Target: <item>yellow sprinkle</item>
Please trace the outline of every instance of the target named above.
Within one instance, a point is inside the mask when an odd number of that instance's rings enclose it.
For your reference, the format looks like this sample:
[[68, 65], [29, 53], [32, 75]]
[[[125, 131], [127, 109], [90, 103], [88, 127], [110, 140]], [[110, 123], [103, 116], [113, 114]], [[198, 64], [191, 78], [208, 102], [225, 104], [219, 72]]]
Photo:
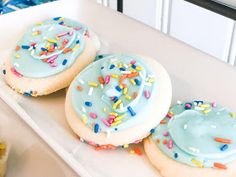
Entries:
[[128, 148], [129, 146], [129, 144], [125, 144], [124, 143], [123, 148]]
[[126, 117], [126, 114], [122, 114], [124, 115], [119, 116], [114, 119], [115, 123], [117, 121], [119, 121]]
[[72, 49], [72, 51], [75, 51], [80, 48], [80, 45], [79, 44], [75, 45]]
[[51, 43], [56, 43], [57, 41], [53, 39], [47, 38], [47, 41]]
[[130, 83], [131, 81], [132, 85], [136, 85], [135, 81], [133, 80], [135, 79], [130, 79]]
[[122, 84], [119, 85], [119, 86], [122, 90], [124, 88]]
[[193, 163], [198, 167], [203, 168], [205, 166], [203, 164], [195, 159], [190, 160], [193, 162], [191, 163]]
[[127, 94], [126, 93], [125, 98], [129, 100], [133, 98], [129, 95]]
[[48, 50], [50, 48], [50, 44], [47, 44], [46, 47]]
[[154, 82], [154, 78], [149, 78], [147, 81], [147, 82], [152, 83]]
[[42, 25], [42, 22], [37, 22], [36, 25]]
[[87, 118], [85, 114], [83, 114], [82, 117], [82, 122], [85, 124], [87, 124]]
[[15, 54], [15, 58], [20, 58], [20, 55], [19, 54]]
[[144, 69], [140, 66], [136, 66], [136, 70], [140, 71]]
[[0, 143], [0, 150], [2, 150], [6, 149], [6, 145], [4, 143]]
[[98, 87], [98, 84], [94, 82], [89, 82], [88, 85], [92, 87]]
[[228, 114], [230, 115], [230, 117], [234, 118], [235, 116], [235, 114], [233, 113]]
[[117, 122], [113, 122], [111, 125], [111, 126], [115, 126], [121, 123], [121, 121], [115, 121]]
[[40, 34], [38, 31], [36, 31], [32, 33], [32, 36], [36, 36]]
[[110, 112], [109, 115], [118, 116], [118, 113], [112, 112]]
[[113, 109], [116, 109], [122, 101], [122, 100], [119, 99], [118, 101], [113, 104]]
[[60, 40], [60, 38], [56, 36], [57, 37], [55, 37], [58, 42]]
[[119, 63], [118, 67], [120, 68], [124, 65], [122, 63]]
[[106, 112], [107, 110], [105, 106], [103, 109], [103, 112]]
[[129, 153], [131, 154], [135, 154], [135, 151], [134, 150], [130, 150]]
[[120, 77], [116, 74], [111, 74], [111, 77], [113, 78], [117, 78]]
[[128, 66], [131, 67], [133, 65], [129, 63]]
[[59, 20], [63, 21], [65, 18], [63, 17], [62, 16]]
[[204, 112], [202, 113], [206, 114], [210, 112], [211, 110], [212, 109], [207, 109], [202, 111]]
[[200, 106], [200, 107], [205, 108], [207, 108], [211, 106], [208, 104], [203, 104], [201, 105]]
[[124, 88], [123, 92], [125, 96], [127, 94], [128, 90], [127, 86], [126, 88]]

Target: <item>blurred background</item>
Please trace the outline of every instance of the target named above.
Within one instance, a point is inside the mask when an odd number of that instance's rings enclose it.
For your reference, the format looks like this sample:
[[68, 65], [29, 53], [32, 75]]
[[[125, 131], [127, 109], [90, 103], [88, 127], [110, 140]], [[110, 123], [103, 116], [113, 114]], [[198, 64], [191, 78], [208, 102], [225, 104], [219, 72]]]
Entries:
[[[128, 16], [179, 40], [192, 46], [229, 64], [236, 66], [236, 0], [162, 0], [91, 0], [113, 10], [118, 11]], [[5, 14], [17, 10], [53, 1], [55, 0], [0, 0], [0, 14]]]

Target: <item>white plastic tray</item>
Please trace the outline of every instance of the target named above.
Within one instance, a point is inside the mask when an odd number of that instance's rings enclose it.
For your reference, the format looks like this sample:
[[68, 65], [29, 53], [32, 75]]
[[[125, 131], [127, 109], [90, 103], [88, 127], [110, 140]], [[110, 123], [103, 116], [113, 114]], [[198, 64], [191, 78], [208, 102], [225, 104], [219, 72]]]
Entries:
[[[36, 98], [25, 97], [14, 92], [7, 86], [1, 76], [0, 83], [0, 96], [31, 128], [63, 159], [68, 163], [70, 167], [76, 171], [81, 177], [102, 177], [139, 176], [141, 177], [146, 176], [150, 177], [154, 176], [158, 176], [158, 174], [149, 163], [145, 155], [140, 156], [129, 154], [127, 149], [119, 149], [111, 151], [97, 151], [92, 147], [79, 141], [77, 137], [73, 133], [68, 126], [65, 120], [64, 106], [65, 94], [65, 90], [62, 90], [52, 95]], [[75, 19], [80, 20], [76, 6], [72, 8], [72, 4], [66, 3], [65, 0], [31, 8], [5, 15], [0, 18], [0, 25], [8, 28], [0, 29], [1, 36], [0, 53], [0, 57], [1, 61], [9, 56], [16, 42], [27, 28], [29, 26], [40, 20], [56, 16], [63, 16]], [[109, 43], [105, 38], [101, 37], [104, 52], [113, 51], [109, 47]], [[70, 1], [76, 5], [80, 4], [75, 1]], [[142, 144], [138, 146], [142, 148]]]

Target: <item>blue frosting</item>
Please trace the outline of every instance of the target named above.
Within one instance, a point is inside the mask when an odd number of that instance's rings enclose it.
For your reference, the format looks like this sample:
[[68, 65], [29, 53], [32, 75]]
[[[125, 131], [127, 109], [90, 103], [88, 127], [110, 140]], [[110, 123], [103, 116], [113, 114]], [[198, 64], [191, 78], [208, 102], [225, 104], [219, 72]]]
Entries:
[[48, 77], [59, 73], [65, 70], [72, 65], [83, 51], [85, 45], [84, 36], [83, 36], [87, 29], [87, 27], [80, 23], [69, 19], [58, 17], [52, 18], [54, 19], [44, 21], [33, 26], [29, 29], [17, 43], [17, 46], [13, 53], [11, 60], [12, 65], [18, 73], [26, 77], [33, 78], [39, 78]]
[[[157, 85], [154, 81], [157, 77], [151, 69], [147, 65], [143, 63], [142, 59], [136, 56], [126, 55], [108, 55], [103, 58], [91, 64], [80, 73], [72, 84], [71, 98], [73, 107], [79, 118], [89, 127], [94, 130], [95, 133], [102, 132], [108, 132], [121, 131], [137, 125], [141, 124], [150, 118], [145, 115], [151, 105], [155, 94], [154, 90], [157, 90]], [[121, 76], [132, 73], [139, 73], [135, 77], [127, 78], [120, 85], [119, 81]], [[121, 85], [123, 84], [127, 86], [127, 91]], [[110, 77], [109, 83], [106, 83], [108, 76]], [[97, 79], [102, 77], [102, 83]], [[135, 60], [136, 64], [129, 64]], [[134, 97], [134, 92], [136, 92], [138, 96]], [[80, 89], [78, 90], [78, 85]]]
[[[196, 167], [214, 167], [214, 163], [226, 164], [236, 159], [236, 137], [235, 133], [236, 129], [236, 120], [231, 112], [226, 108], [218, 105], [216, 106], [206, 102], [193, 102], [189, 103], [185, 103], [176, 105], [171, 108], [168, 115], [156, 129], [156, 131], [152, 134], [152, 138], [158, 147], [168, 156], [176, 161]], [[216, 141], [215, 138], [218, 138], [230, 140], [231, 144]], [[168, 146], [173, 143], [173, 147]]]

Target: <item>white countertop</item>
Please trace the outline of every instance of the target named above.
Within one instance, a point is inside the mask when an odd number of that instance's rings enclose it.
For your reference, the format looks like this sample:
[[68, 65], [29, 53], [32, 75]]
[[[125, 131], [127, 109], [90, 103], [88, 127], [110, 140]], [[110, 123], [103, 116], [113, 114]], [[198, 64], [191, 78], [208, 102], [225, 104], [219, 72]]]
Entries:
[[[13, 13], [7, 14], [0, 17], [0, 23], [8, 21], [8, 26], [1, 26], [0, 31], [0, 40], [9, 40], [9, 44], [0, 44], [0, 52], [5, 52], [6, 47], [12, 48], [12, 45], [16, 43], [14, 36], [25, 30], [26, 26], [21, 24], [21, 20], [29, 24], [35, 23], [29, 17], [42, 18], [42, 13], [45, 18], [49, 16], [64, 16], [69, 17], [77, 14], [79, 20], [92, 28], [101, 38], [105, 39], [104, 45], [108, 48], [106, 52], [112, 51], [125, 53], [126, 52], [147, 55], [155, 58], [165, 67], [170, 74], [173, 86], [173, 104], [178, 100], [183, 100], [202, 99], [216, 102], [231, 108], [236, 113], [236, 69], [231, 66], [220, 61], [187, 45], [169, 37], [162, 33], [150, 27], [148, 27], [124, 15], [87, 0], [62, 0], [58, 2], [49, 3], [39, 7], [35, 7], [16, 12], [22, 15], [18, 16]], [[21, 150], [13, 150], [13, 155], [17, 155], [14, 151], [21, 154], [26, 154], [25, 159], [16, 165], [20, 168], [13, 168], [13, 172], [9, 172], [9, 176], [31, 176], [34, 172], [26, 169], [33, 168], [30, 162], [38, 164], [38, 158], [37, 153], [42, 152], [44, 158], [44, 154], [46, 159], [53, 159], [52, 163], [59, 164], [61, 175], [68, 176], [76, 176], [70, 168], [59, 158], [55, 154], [34, 132], [23, 123], [13, 111], [9, 110], [3, 102], [0, 102], [0, 109], [2, 110], [1, 122], [7, 121], [5, 129], [9, 134], [13, 135], [13, 140], [22, 146]], [[19, 126], [23, 135], [27, 140], [15, 140], [18, 132], [14, 129]], [[7, 39], [4, 34], [10, 31], [12, 34], [12, 39]], [[14, 21], [18, 23], [18, 29], [12, 29], [11, 26]], [[71, 3], [69, 8], [65, 9], [63, 6], [64, 3]], [[58, 169], [50, 172], [52, 176], [58, 174]], [[53, 11], [46, 11], [52, 7], [57, 10]], [[25, 171], [16, 175], [17, 172], [14, 170]], [[10, 165], [15, 164], [10, 160]], [[45, 164], [39, 162], [39, 166]], [[4, 128], [5, 123], [0, 126]], [[11, 124], [9, 121], [16, 122]], [[25, 175], [26, 172], [31, 174]], [[10, 127], [8, 131], [7, 126]], [[31, 149], [29, 152], [27, 149]]]

